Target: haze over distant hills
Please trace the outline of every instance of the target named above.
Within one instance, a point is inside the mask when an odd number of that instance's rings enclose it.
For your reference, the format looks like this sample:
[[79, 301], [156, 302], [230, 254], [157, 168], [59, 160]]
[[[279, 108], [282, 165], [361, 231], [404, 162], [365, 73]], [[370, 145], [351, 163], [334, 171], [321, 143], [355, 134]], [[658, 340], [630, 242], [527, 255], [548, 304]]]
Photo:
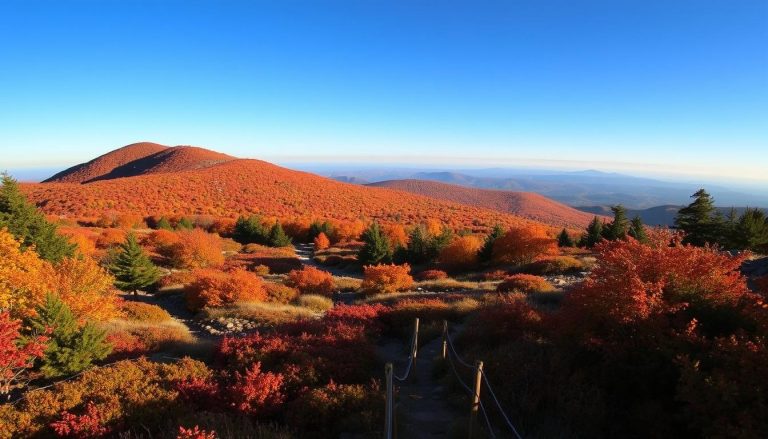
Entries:
[[426, 180], [477, 188], [532, 192], [537, 193], [574, 207], [593, 206], [606, 206], [620, 204], [633, 209], [643, 209], [667, 205], [684, 205], [690, 203], [690, 196], [701, 187], [706, 188], [713, 196], [720, 207], [747, 206], [768, 207], [768, 195], [731, 189], [720, 185], [673, 182], [592, 170], [580, 171], [533, 171], [525, 169], [475, 169], [453, 170], [388, 169], [382, 168], [332, 170], [326, 168], [319, 173], [344, 181], [355, 179], [374, 183], [381, 181], [407, 179]]

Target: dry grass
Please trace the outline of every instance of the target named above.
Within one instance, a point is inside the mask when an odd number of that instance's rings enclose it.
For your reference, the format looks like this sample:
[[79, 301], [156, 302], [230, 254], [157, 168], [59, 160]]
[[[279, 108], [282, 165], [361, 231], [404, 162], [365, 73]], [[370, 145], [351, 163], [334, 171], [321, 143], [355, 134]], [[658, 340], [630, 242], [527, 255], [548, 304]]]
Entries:
[[425, 291], [435, 292], [446, 291], [493, 291], [498, 283], [499, 282], [487, 281], [463, 281], [452, 278], [445, 278], [447, 279], [427, 280], [418, 282], [414, 284], [414, 288], [420, 288]]
[[324, 312], [333, 307], [333, 302], [330, 298], [323, 296], [309, 294], [311, 295], [302, 295], [296, 300], [296, 304], [302, 307], [308, 308], [317, 312]]
[[362, 284], [362, 280], [357, 278], [338, 276], [334, 276], [334, 287], [336, 291], [347, 292], [354, 292], [360, 289]]
[[318, 314], [315, 310], [308, 306], [300, 306], [262, 302], [238, 302], [233, 305], [225, 307], [209, 309], [205, 309], [202, 314], [202, 317], [208, 319], [214, 319], [222, 317], [229, 318], [239, 318], [253, 321], [265, 326], [272, 326], [304, 319], [318, 318]]
[[199, 347], [196, 346], [198, 342], [187, 326], [178, 321], [174, 320], [165, 321], [160, 323], [151, 323], [125, 320], [121, 319], [114, 319], [103, 324], [103, 328], [109, 333], [128, 333], [140, 339], [146, 346], [150, 352], [162, 352], [171, 354], [182, 355], [187, 354], [192, 355], [199, 352]]

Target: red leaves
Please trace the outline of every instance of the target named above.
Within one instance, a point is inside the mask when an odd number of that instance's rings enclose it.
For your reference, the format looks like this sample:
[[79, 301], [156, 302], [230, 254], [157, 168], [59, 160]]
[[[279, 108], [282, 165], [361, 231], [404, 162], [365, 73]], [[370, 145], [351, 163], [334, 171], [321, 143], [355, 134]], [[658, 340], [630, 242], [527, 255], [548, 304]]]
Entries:
[[216, 435], [215, 431], [208, 431], [199, 428], [196, 424], [194, 427], [187, 429], [182, 426], [179, 427], [179, 431], [177, 435], [177, 439], [216, 439]]
[[9, 312], [0, 312], [0, 395], [7, 395], [24, 380], [27, 369], [31, 368], [35, 359], [43, 355], [46, 345], [47, 337], [42, 335], [35, 336], [28, 340], [22, 342], [22, 337], [19, 331], [22, 323], [18, 320], [11, 319]]
[[234, 372], [234, 382], [226, 388], [226, 394], [231, 396], [233, 406], [237, 410], [245, 414], [258, 416], [273, 413], [285, 402], [285, 396], [282, 392], [284, 377], [280, 374], [261, 371], [261, 362], [255, 362], [242, 374], [238, 372]]
[[60, 419], [52, 423], [51, 427], [59, 437], [76, 438], [81, 439], [100, 437], [109, 433], [109, 430], [104, 424], [100, 410], [93, 402], [89, 401], [86, 406], [85, 413], [79, 415], [75, 415], [67, 411], [63, 412]]

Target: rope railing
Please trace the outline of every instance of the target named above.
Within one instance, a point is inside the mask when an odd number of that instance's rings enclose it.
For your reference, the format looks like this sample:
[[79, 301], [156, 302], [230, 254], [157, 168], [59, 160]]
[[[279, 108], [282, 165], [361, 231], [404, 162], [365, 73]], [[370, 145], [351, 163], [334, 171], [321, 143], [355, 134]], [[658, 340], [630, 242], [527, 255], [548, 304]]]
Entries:
[[392, 439], [394, 435], [395, 423], [395, 405], [394, 401], [395, 397], [394, 384], [393, 379], [404, 383], [410, 375], [418, 354], [418, 341], [419, 319], [415, 317], [413, 331], [410, 343], [408, 361], [404, 372], [402, 376], [394, 374], [394, 368], [393, 363], [389, 362], [385, 365], [386, 392], [385, 413], [385, 426], [384, 435], [386, 439]]

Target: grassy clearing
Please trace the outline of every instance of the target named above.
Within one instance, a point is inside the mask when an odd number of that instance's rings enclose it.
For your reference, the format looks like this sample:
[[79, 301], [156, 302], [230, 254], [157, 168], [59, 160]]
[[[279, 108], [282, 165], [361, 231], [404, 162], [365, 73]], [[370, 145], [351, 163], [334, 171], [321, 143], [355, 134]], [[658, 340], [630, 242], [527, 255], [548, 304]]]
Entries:
[[308, 308], [317, 312], [324, 312], [333, 307], [333, 301], [329, 298], [324, 296], [307, 294], [309, 295], [302, 295], [296, 300], [296, 304], [302, 307]]
[[247, 319], [258, 323], [265, 326], [274, 326], [303, 319], [310, 319], [319, 317], [318, 312], [309, 306], [300, 306], [262, 302], [240, 302], [226, 307], [205, 309], [201, 314], [202, 319], [232, 318]]

